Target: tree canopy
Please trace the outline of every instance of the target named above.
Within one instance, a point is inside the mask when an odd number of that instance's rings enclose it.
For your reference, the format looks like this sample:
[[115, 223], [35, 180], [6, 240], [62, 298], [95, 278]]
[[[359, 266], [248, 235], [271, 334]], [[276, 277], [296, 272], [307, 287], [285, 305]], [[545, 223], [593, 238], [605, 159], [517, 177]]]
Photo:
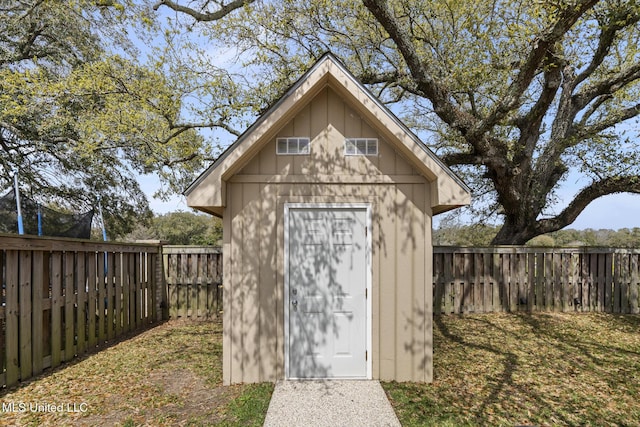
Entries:
[[78, 210], [94, 207], [100, 197], [110, 235], [117, 236], [128, 232], [137, 221], [149, 217], [148, 202], [137, 181], [137, 173], [156, 173], [169, 192], [180, 192], [211, 155], [212, 149], [192, 127], [180, 125], [183, 114], [182, 95], [164, 75], [138, 63], [129, 32], [134, 4], [122, 5], [108, 1], [84, 1], [25, 0], [20, 2], [0, 1], [0, 163], [0, 189], [11, 187], [14, 172], [19, 172], [21, 190], [37, 201]]
[[165, 214], [153, 217], [148, 225], [139, 224], [133, 231], [126, 236], [126, 239], [131, 241], [142, 240], [160, 240], [171, 245], [221, 245], [222, 233], [222, 223], [220, 219], [206, 214], [196, 214], [189, 212], [183, 212], [179, 211]]
[[[527, 246], [548, 247], [581, 247], [585, 246], [596, 247], [631, 248], [640, 248], [640, 226], [632, 229], [624, 228], [618, 230], [604, 229], [587, 229], [583, 230], [565, 229], [538, 236], [527, 242]], [[443, 223], [433, 232], [433, 245], [452, 246], [489, 246], [501, 227], [478, 224], [470, 225], [464, 225], [452, 223]]]
[[[245, 72], [242, 104], [259, 111], [272, 103], [309, 65], [328, 50], [343, 60], [350, 70], [388, 105], [475, 189], [477, 211], [500, 218], [502, 225], [492, 242], [500, 244], [522, 244], [537, 236], [567, 227], [596, 198], [619, 192], [640, 192], [640, 151], [637, 143], [640, 90], [640, 5], [635, 1], [606, 0], [534, 1], [512, 0], [446, 0], [426, 1], [404, 0], [316, 0], [307, 2], [282, 0], [264, 2], [236, 1], [226, 4], [201, 0], [182, 3], [165, 0], [156, 4], [157, 9], [169, 9], [184, 17], [183, 27], [234, 47]], [[582, 187], [571, 201], [558, 201], [557, 194], [570, 175], [579, 177]]]

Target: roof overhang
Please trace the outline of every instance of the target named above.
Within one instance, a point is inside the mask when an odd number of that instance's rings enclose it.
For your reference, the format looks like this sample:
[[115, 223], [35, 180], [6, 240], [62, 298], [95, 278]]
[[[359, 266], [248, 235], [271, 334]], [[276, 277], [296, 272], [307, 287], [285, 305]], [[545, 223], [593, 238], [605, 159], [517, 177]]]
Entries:
[[366, 88], [332, 55], [328, 53], [319, 60], [264, 114], [251, 126], [208, 168], [185, 191], [188, 206], [218, 216], [222, 216], [226, 199], [226, 182], [252, 159], [276, 134], [289, 121], [322, 90], [328, 86], [346, 100], [388, 141], [432, 184], [431, 208], [435, 215], [470, 203], [470, 190], [436, 155]]

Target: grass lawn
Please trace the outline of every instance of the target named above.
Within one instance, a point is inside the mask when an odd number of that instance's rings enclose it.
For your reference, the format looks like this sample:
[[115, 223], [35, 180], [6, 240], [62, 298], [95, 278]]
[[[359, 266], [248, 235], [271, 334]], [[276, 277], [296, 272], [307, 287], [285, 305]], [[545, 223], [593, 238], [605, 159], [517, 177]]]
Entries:
[[[199, 322], [171, 321], [149, 330], [133, 338], [28, 382], [19, 389], [1, 391], [0, 398], [4, 410], [0, 415], [0, 425], [75, 425], [168, 426], [183, 425], [262, 426], [273, 388], [272, 383], [222, 387], [222, 324], [215, 322]], [[41, 409], [32, 412], [29, 405], [41, 405]], [[20, 403], [26, 405], [27, 411], [19, 412]], [[16, 411], [12, 412], [7, 409], [12, 402]], [[62, 404], [62, 413], [56, 410]]]
[[[621, 316], [598, 314], [488, 314], [459, 316], [435, 316], [434, 321], [434, 384], [383, 383], [403, 426], [549, 425], [640, 426], [640, 316]], [[272, 391], [272, 383], [225, 387], [221, 385], [221, 324], [214, 322], [191, 322], [171, 321], [81, 360], [48, 373], [15, 389], [1, 391], [0, 400], [5, 410], [0, 415], [0, 425], [81, 425], [162, 426], [185, 425], [262, 426]], [[63, 404], [63, 411], [10, 412], [6, 408], [10, 403], [48, 405], [49, 409]]]
[[563, 425], [582, 426], [640, 426], [640, 315], [621, 316], [601, 314], [487, 314], [486, 315], [434, 316], [434, 380], [433, 384], [389, 383], [383, 384], [403, 426], [431, 426], [528, 425], [551, 426]]

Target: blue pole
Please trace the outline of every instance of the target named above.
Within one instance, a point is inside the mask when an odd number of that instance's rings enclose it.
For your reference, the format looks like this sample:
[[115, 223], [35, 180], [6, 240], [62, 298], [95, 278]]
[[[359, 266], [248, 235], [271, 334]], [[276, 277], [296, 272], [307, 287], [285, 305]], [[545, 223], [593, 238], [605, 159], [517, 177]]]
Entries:
[[18, 185], [18, 171], [16, 168], [14, 171], [14, 178], [15, 194], [17, 209], [17, 214], [18, 232], [20, 235], [24, 235], [24, 229], [22, 215], [20, 199], [20, 195]]
[[42, 222], [42, 215], [41, 206], [39, 202], [38, 204], [37, 218], [38, 224], [38, 236], [42, 236], [43, 235]]

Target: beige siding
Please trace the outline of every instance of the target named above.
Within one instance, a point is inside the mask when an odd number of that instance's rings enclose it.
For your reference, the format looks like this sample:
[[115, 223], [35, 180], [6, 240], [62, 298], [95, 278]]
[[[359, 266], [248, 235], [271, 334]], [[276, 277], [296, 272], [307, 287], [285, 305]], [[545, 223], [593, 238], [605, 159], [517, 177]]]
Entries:
[[429, 189], [427, 184], [404, 184], [394, 187], [367, 185], [260, 184], [259, 196], [255, 194], [256, 184], [235, 182], [232, 186], [231, 199], [237, 197], [245, 203], [231, 203], [232, 209], [241, 211], [232, 223], [231, 254], [230, 267], [225, 274], [226, 288], [231, 288], [230, 297], [225, 308], [225, 325], [231, 338], [225, 345], [225, 383], [273, 381], [283, 376], [282, 366], [284, 361], [283, 296], [284, 279], [282, 273], [284, 253], [283, 208], [285, 202], [332, 203], [363, 202], [372, 204], [374, 246], [372, 255], [373, 281], [372, 287], [373, 309], [373, 378], [420, 381], [431, 380], [431, 367], [425, 362], [431, 359], [430, 336], [431, 297], [428, 288], [431, 267], [427, 255], [430, 250], [430, 225], [425, 207]]
[[430, 214], [431, 186], [382, 138], [379, 142], [379, 157], [343, 156], [344, 137], [377, 137], [374, 129], [330, 89], [325, 89], [280, 131], [277, 136], [309, 136], [313, 140], [310, 156], [279, 156], [275, 154], [275, 137], [228, 183], [224, 225], [224, 245], [230, 256], [225, 258], [224, 363], [224, 383], [274, 381], [284, 376], [284, 314], [283, 299], [284, 277], [284, 203], [369, 203], [372, 208], [373, 247], [372, 256], [372, 353], [373, 377], [388, 380], [430, 381], [431, 377], [431, 284], [431, 231]]
[[[395, 150], [354, 110], [345, 105], [343, 100], [330, 88], [326, 88], [315, 97], [309, 105], [277, 132], [277, 137], [297, 136], [311, 138], [311, 153], [307, 156], [298, 156], [276, 155], [275, 137], [271, 139], [260, 153], [255, 156], [237, 175], [308, 175], [312, 174], [327, 175], [416, 175], [414, 168]], [[379, 156], [344, 156], [344, 138], [361, 137], [379, 138]]]
[[277, 327], [277, 294], [276, 261], [277, 257], [276, 234], [276, 198], [272, 196], [274, 190], [270, 185], [260, 184], [260, 195], [261, 209], [259, 214], [260, 222], [259, 232], [257, 233], [260, 237], [257, 247], [259, 248], [258, 260], [260, 267], [259, 273], [260, 313], [259, 323], [260, 327], [260, 377], [260, 381], [275, 381], [280, 377], [277, 368], [278, 361], [277, 354], [278, 343], [283, 343], [278, 338]]

